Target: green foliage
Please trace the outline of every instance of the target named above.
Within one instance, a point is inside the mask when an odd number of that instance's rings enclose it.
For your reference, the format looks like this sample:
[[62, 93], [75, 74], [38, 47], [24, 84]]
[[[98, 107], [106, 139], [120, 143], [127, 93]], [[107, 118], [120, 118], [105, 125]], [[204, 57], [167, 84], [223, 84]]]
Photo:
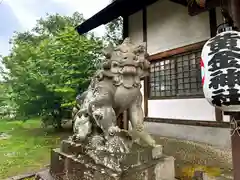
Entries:
[[9, 56], [3, 57], [3, 63], [8, 70], [5, 74], [4, 78], [12, 91], [11, 98], [17, 107], [18, 116], [22, 116], [26, 117], [40, 115], [47, 115], [52, 113], [57, 105], [58, 111], [60, 107], [71, 107], [76, 96], [81, 91], [86, 89], [93, 74], [95, 72], [101, 58], [102, 41], [94, 37], [93, 35], [79, 36], [74, 28], [76, 24], [80, 23], [84, 20], [81, 14], [75, 12], [72, 17], [56, 15], [49, 15], [44, 19], [38, 20], [35, 28], [31, 31], [20, 33], [16, 33], [11, 42], [13, 47]]
[[120, 17], [110, 22], [106, 25], [106, 33], [104, 37], [104, 41], [105, 39], [109, 44], [109, 42], [113, 44], [114, 45], [118, 45], [122, 43], [123, 38], [122, 33], [123, 35], [123, 21], [122, 17]]
[[[119, 17], [115, 19], [107, 24], [106, 25], [105, 30], [106, 28], [106, 32], [104, 36], [104, 40], [108, 43], [110, 43], [114, 45], [118, 45], [122, 43], [123, 39], [123, 21], [122, 17]], [[117, 1], [115, 0], [111, 0], [111, 2]]]
[[12, 100], [11, 102], [11, 89], [6, 82], [0, 82], [0, 119], [8, 118], [12, 118], [15, 117], [15, 110], [16, 106]]

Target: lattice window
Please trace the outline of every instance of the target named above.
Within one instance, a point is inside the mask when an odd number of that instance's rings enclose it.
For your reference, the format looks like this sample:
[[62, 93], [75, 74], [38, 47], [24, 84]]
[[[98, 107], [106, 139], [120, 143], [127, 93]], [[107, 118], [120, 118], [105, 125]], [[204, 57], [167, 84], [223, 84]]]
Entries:
[[158, 61], [151, 63], [150, 84], [150, 98], [169, 98], [174, 97], [172, 98], [191, 96], [199, 96], [203, 95], [202, 87], [201, 82], [201, 77], [200, 60], [201, 50], [197, 50], [195, 51], [186, 53], [172, 56], [168, 58], [162, 59]]

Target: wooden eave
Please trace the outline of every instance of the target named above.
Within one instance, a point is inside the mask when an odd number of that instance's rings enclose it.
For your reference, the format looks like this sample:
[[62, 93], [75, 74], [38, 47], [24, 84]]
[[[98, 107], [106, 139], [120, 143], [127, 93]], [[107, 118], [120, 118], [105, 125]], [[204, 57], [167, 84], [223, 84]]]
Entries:
[[[108, 23], [113, 20], [121, 16], [124, 17], [128, 16], [152, 4], [158, 0], [115, 0], [110, 4], [106, 7], [78, 26], [76, 28], [79, 34], [84, 34], [93, 29], [104, 24]], [[194, 2], [191, 6], [188, 6], [188, 0], [169, 0], [175, 3], [177, 3], [184, 6], [188, 9], [188, 13], [190, 16], [194, 16], [206, 11], [221, 5], [220, 4], [221, 0], [207, 0], [206, 4], [207, 5], [203, 8], [197, 5], [195, 1]]]
[[116, 0], [90, 18], [78, 26], [76, 28], [79, 34], [83, 34], [101, 25], [108, 23], [113, 20], [121, 16], [124, 17], [124, 16], [128, 16], [142, 9], [143, 9], [143, 7], [147, 6], [157, 1], [158, 0]]

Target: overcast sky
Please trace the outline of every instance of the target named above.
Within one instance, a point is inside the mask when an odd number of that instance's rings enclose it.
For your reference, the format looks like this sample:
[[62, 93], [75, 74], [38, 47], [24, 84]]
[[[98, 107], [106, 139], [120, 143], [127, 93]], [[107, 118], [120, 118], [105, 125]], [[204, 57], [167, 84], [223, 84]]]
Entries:
[[[102, 9], [109, 4], [110, 0], [4, 0], [0, 0], [1, 4], [0, 5], [0, 54], [7, 55], [9, 48], [8, 42], [12, 35], [14, 31], [22, 31], [30, 29], [35, 25], [37, 19], [46, 15], [46, 13], [51, 14], [58, 13], [62, 15], [70, 15], [76, 11], [84, 14], [84, 18], [89, 18], [97, 12]], [[99, 27], [93, 31], [99, 36], [104, 34], [104, 27]]]

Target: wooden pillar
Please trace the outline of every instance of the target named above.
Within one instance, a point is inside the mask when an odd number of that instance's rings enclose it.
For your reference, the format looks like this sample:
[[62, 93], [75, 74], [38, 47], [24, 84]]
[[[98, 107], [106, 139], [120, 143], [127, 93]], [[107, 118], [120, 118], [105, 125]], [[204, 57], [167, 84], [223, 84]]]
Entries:
[[209, 16], [210, 30], [210, 36], [212, 37], [216, 36], [217, 28], [217, 22], [216, 13], [216, 9], [214, 8], [212, 9], [210, 9], [209, 12]]
[[[127, 116], [128, 112], [128, 110], [125, 111], [119, 116], [117, 122], [118, 120], [118, 126], [122, 129], [128, 130], [128, 128], [129, 120]], [[128, 15], [124, 15], [123, 18], [123, 39], [127, 38], [129, 35], [129, 24], [128, 17], [129, 17]]]
[[238, 30], [240, 30], [240, 1], [238, 0], [230, 0], [230, 6], [229, 10], [232, 15], [233, 21], [234, 21], [234, 25], [237, 26]]
[[234, 180], [236, 180], [240, 179], [240, 137], [236, 131], [231, 137], [232, 145], [232, 154], [233, 170]]
[[128, 110], [125, 111], [118, 116], [117, 119], [117, 124], [119, 128], [123, 129], [128, 130], [129, 126], [129, 125]]
[[[145, 117], [148, 117], [148, 105], [149, 89], [149, 77], [144, 77], [144, 113]], [[146, 52], [147, 50], [147, 9], [145, 6], [142, 11], [142, 15], [143, 31], [143, 42], [146, 42]]]
[[[237, 121], [232, 121], [235, 122], [235, 126], [231, 129], [232, 133], [231, 131], [232, 137], [231, 135], [232, 147], [232, 156], [233, 168], [234, 180], [240, 180], [240, 141], [239, 130], [235, 128], [239, 127], [239, 123], [237, 123], [236, 124]], [[239, 16], [240, 10], [240, 1], [238, 0], [231, 0], [231, 6], [230, 10], [232, 14], [234, 22], [238, 29], [239, 31], [240, 27], [240, 14]], [[235, 113], [230, 117], [240, 121], [240, 113]]]
[[[232, 113], [230, 117], [231, 117], [231, 127], [232, 125], [231, 132], [231, 136], [232, 150], [232, 154], [233, 170], [234, 180], [240, 180], [240, 138], [239, 133], [240, 135], [240, 130], [237, 129], [237, 127], [240, 127], [240, 123], [238, 123], [238, 121], [240, 122], [240, 112], [235, 112], [237, 113]], [[240, 10], [240, 1], [238, 0], [231, 0], [226, 2], [230, 3], [230, 7], [228, 7], [229, 12], [232, 16], [234, 23], [235, 27], [236, 25], [239, 31], [240, 27], [240, 14], [239, 16]]]
[[123, 39], [127, 38], [129, 35], [129, 25], [128, 16], [124, 15], [126, 16], [123, 16]]
[[123, 112], [123, 129], [128, 130], [129, 126], [129, 121], [128, 114], [128, 110], [127, 110]]
[[221, 110], [217, 108], [215, 108], [215, 117], [217, 122], [223, 122], [223, 114]]
[[[217, 30], [217, 23], [216, 12], [216, 8], [213, 8], [209, 10], [209, 16], [210, 32], [210, 36], [212, 37], [216, 36]], [[217, 108], [215, 108], [215, 118], [217, 122], [223, 122], [223, 115], [221, 110]]]
[[232, 150], [232, 154], [233, 170], [234, 180], [240, 180], [240, 137], [239, 135], [240, 131], [235, 128], [239, 127], [240, 123], [238, 123], [236, 122], [238, 121], [240, 122], [240, 113], [235, 113], [231, 115], [231, 120], [232, 118], [236, 119], [232, 121], [231, 136]]

